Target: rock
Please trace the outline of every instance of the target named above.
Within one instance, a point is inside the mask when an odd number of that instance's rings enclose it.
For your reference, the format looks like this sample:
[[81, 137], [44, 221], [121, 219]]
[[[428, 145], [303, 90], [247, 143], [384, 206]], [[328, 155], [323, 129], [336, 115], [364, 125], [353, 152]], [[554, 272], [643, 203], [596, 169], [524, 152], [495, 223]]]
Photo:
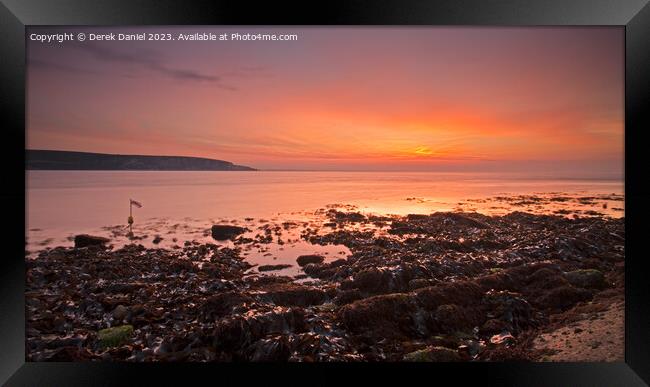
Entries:
[[355, 354], [351, 354], [351, 348], [345, 339], [333, 335], [329, 332], [323, 334], [319, 334], [312, 332], [306, 332], [293, 335], [290, 338], [290, 345], [292, 353], [288, 361], [309, 362], [316, 361], [323, 362], [359, 360], [359, 355]]
[[261, 272], [273, 271], [280, 270], [288, 268], [293, 266], [290, 264], [279, 264], [275, 265], [262, 265], [258, 267], [258, 271]]
[[75, 235], [74, 244], [75, 248], [79, 248], [91, 246], [103, 246], [110, 241], [109, 239], [104, 237], [94, 236], [86, 234]]
[[364, 297], [358, 290], [354, 289], [355, 290], [341, 290], [337, 295], [334, 301], [336, 305], [345, 305], [361, 299]]
[[[303, 271], [309, 276], [313, 278], [327, 279], [331, 279], [335, 276], [344, 272], [345, 270], [344, 266], [347, 264], [347, 260], [343, 259], [339, 259], [328, 263], [310, 263], [304, 266], [303, 267]], [[343, 275], [343, 277], [347, 277], [347, 275]]]
[[228, 225], [213, 225], [211, 229], [211, 234], [213, 239], [218, 240], [225, 240], [232, 239], [237, 236], [249, 230], [243, 227]]
[[406, 216], [406, 220], [410, 222], [417, 221], [429, 220], [429, 215], [423, 214], [409, 214]]
[[249, 348], [250, 353], [249, 360], [255, 362], [286, 362], [289, 358], [291, 354], [291, 349], [287, 337], [283, 335], [259, 340]]
[[265, 287], [273, 284], [293, 282], [293, 278], [288, 276], [272, 275], [268, 275], [270, 276], [265, 276], [249, 277], [246, 279], [249, 283], [251, 287], [262, 291]]
[[126, 294], [135, 292], [146, 286], [144, 283], [136, 282], [129, 283], [121, 282], [115, 282], [106, 287], [106, 291], [109, 293], [121, 293]]
[[206, 299], [200, 309], [201, 320], [207, 322], [214, 321], [232, 313], [235, 308], [240, 307], [244, 307], [254, 302], [253, 298], [240, 292], [232, 291], [219, 293], [209, 297]]
[[457, 351], [448, 348], [442, 347], [428, 347], [428, 348], [412, 352], [405, 355], [403, 359], [404, 361], [413, 362], [453, 362], [460, 361], [460, 357]]
[[329, 218], [333, 221], [338, 222], [349, 222], [353, 223], [362, 222], [366, 220], [365, 216], [357, 212], [343, 212], [332, 209], [327, 212]]
[[515, 282], [511, 275], [507, 273], [502, 272], [494, 273], [482, 276], [476, 279], [477, 284], [486, 291], [493, 290], [504, 290], [511, 289], [515, 287]]
[[[189, 259], [177, 259], [170, 265], [170, 269], [174, 272], [179, 273], [186, 272], [192, 272], [196, 268]], [[219, 267], [208, 262], [205, 262], [201, 268], [201, 270], [217, 275], [221, 273], [220, 267]]]
[[450, 220], [452, 224], [459, 226], [470, 227], [481, 229], [488, 229], [492, 227], [490, 225], [480, 220], [458, 213], [435, 213], [431, 215], [432, 219], [436, 218], [444, 221], [448, 221]]
[[[531, 306], [526, 300], [522, 298], [521, 294], [507, 291], [496, 291], [492, 290], [487, 292], [483, 299], [484, 304], [488, 305], [492, 315], [502, 321], [505, 325], [504, 329], [517, 333], [522, 331], [535, 324], [533, 317], [533, 310]], [[498, 325], [493, 323], [494, 326]]]
[[311, 263], [318, 264], [323, 262], [324, 261], [324, 257], [319, 255], [301, 255], [296, 260], [299, 266], [304, 266]]
[[244, 315], [237, 315], [218, 324], [214, 332], [214, 345], [219, 348], [230, 350], [238, 350], [253, 343], [258, 340], [270, 334], [285, 334], [293, 332], [303, 332], [307, 330], [304, 311], [299, 308], [287, 308], [277, 307], [271, 312], [255, 314], [251, 313]]
[[586, 289], [578, 288], [568, 285], [569, 286], [564, 286], [553, 289], [535, 301], [541, 307], [556, 310], [566, 310], [579, 302], [591, 300], [592, 296], [592, 293]]
[[602, 289], [607, 286], [604, 275], [601, 271], [593, 269], [583, 269], [565, 273], [565, 277], [571, 285], [581, 288], [590, 289]]
[[153, 244], [158, 244], [164, 239], [161, 236], [157, 235], [156, 235], [154, 239], [152, 241]]
[[400, 289], [396, 282], [394, 275], [390, 270], [382, 268], [380, 269], [373, 267], [359, 272], [353, 276], [353, 281], [347, 285], [357, 289], [363, 292], [371, 294], [379, 294], [399, 291]]
[[112, 314], [114, 319], [118, 321], [122, 321], [125, 317], [126, 318], [129, 311], [129, 309], [123, 305], [119, 304], [113, 311]]
[[265, 294], [262, 295], [262, 298], [270, 301], [277, 305], [284, 306], [297, 306], [304, 307], [314, 305], [322, 304], [327, 298], [324, 291], [316, 288], [290, 283], [283, 283], [270, 286]]
[[46, 348], [51, 349], [62, 347], [80, 347], [84, 345], [87, 341], [87, 335], [77, 335], [71, 334], [73, 335], [49, 337], [45, 340], [45, 344]]
[[562, 272], [558, 266], [545, 263], [540, 264], [532, 264], [519, 266], [509, 270], [518, 280], [520, 282], [526, 283], [528, 288], [529, 287], [540, 289], [548, 289], [559, 286], [568, 284], [568, 281], [563, 277]]
[[407, 294], [397, 293], [393, 294], [381, 295], [356, 301], [341, 308], [339, 316], [345, 327], [353, 333], [362, 334], [373, 337], [394, 338], [417, 336], [421, 330], [419, 325], [418, 308], [414, 299]]
[[486, 321], [481, 328], [481, 332], [485, 333], [486, 334], [495, 334], [503, 331], [507, 329], [507, 323], [499, 319], [494, 319], [494, 318]]
[[100, 348], [105, 348], [116, 347], [121, 345], [128, 341], [131, 336], [133, 332], [133, 325], [123, 325], [120, 326], [103, 329], [98, 332], [98, 336], [99, 344]]
[[449, 333], [459, 331], [464, 331], [472, 328], [478, 323], [481, 318], [475, 307], [467, 308], [452, 304], [446, 304], [438, 307], [433, 314], [434, 323], [436, 332], [444, 332]]
[[434, 286], [435, 284], [435, 280], [429, 279], [418, 278], [410, 280], [408, 286], [410, 290], [414, 290], [427, 287]]
[[425, 288], [418, 289], [413, 293], [396, 293], [376, 296], [356, 301], [341, 308], [340, 317], [344, 324], [350, 331], [378, 337], [394, 338], [403, 337], [417, 337], [437, 331], [452, 331], [471, 327], [481, 323], [481, 312], [476, 306], [480, 304], [483, 293], [482, 289], [471, 281], [458, 281]]
[[336, 268], [344, 266], [348, 264], [348, 263], [347, 259], [341, 258], [339, 258], [329, 263], [329, 267], [332, 268]]
[[324, 265], [320, 263], [309, 263], [303, 266], [303, 271], [309, 276], [314, 278], [318, 278], [323, 270], [326, 269]]
[[427, 310], [434, 311], [441, 305], [449, 304], [464, 305], [476, 305], [481, 299], [483, 295], [483, 289], [472, 281], [456, 281], [458, 282], [442, 283], [435, 286], [417, 289], [414, 292], [419, 304]]
[[560, 273], [559, 269], [553, 270], [552, 269], [547, 267], [544, 267], [538, 270], [537, 270], [531, 274], [528, 278], [528, 282], [531, 283], [539, 281], [545, 281], [556, 276]]
[[469, 216], [457, 213], [443, 212], [439, 212], [429, 215], [415, 214], [411, 214], [401, 220], [393, 221], [388, 232], [392, 234], [424, 234], [435, 235], [437, 231], [443, 228], [464, 228], [487, 229], [492, 228], [489, 224]]

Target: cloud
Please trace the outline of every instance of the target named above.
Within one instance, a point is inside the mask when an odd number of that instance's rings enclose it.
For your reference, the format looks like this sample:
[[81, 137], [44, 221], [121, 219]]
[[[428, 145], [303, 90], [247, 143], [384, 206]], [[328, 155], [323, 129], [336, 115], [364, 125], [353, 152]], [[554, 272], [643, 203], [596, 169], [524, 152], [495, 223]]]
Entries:
[[180, 81], [203, 83], [209, 83], [215, 87], [230, 91], [235, 91], [239, 88], [231, 84], [235, 80], [241, 80], [272, 77], [267, 66], [241, 66], [235, 69], [217, 74], [211, 74], [171, 65], [165, 62], [164, 52], [148, 49], [140, 49], [133, 51], [116, 50], [101, 44], [72, 45], [71, 48], [82, 50], [95, 60], [106, 63], [122, 64], [128, 66], [120, 73], [117, 66], [113, 66], [110, 70], [98, 70], [89, 65], [68, 64], [64, 61], [54, 60], [50, 58], [30, 58], [28, 64], [37, 68], [64, 72], [77, 75], [95, 75], [118, 76], [128, 78], [135, 78], [138, 74], [131, 72], [135, 69], [140, 69], [161, 74], [166, 77]]
[[223, 76], [245, 79], [264, 78], [268, 78], [273, 76], [268, 72], [269, 68], [266, 66], [239, 66], [236, 70], [224, 73]]
[[214, 75], [205, 74], [192, 70], [173, 67], [168, 66], [163, 63], [164, 60], [159, 52], [152, 50], [140, 50], [134, 53], [116, 51], [97, 45], [84, 45], [79, 47], [91, 53], [94, 58], [99, 60], [120, 63], [133, 64], [159, 73], [174, 79], [180, 80], [217, 83], [217, 87], [229, 90], [236, 90], [235, 87], [227, 85], [221, 83], [221, 77]]
[[158, 71], [162, 72], [171, 77], [179, 79], [183, 79], [201, 81], [219, 81], [219, 77], [205, 75], [189, 70], [167, 68], [163, 66], [157, 66], [152, 68]]

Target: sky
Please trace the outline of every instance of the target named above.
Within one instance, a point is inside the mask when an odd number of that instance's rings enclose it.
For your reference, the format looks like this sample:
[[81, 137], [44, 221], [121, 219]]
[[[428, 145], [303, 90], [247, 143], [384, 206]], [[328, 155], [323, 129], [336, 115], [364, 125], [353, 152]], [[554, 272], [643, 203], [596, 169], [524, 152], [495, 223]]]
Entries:
[[27, 148], [126, 154], [176, 155], [215, 158], [262, 169], [279, 170], [471, 171], [560, 173], [576, 176], [622, 176], [624, 152], [624, 29], [617, 27], [556, 28], [436, 27], [327, 28], [305, 27], [102, 27], [31, 27], [28, 33], [127, 33], [148, 32], [186, 34], [198, 32], [298, 34], [297, 41], [96, 41], [49, 43], [28, 40]]

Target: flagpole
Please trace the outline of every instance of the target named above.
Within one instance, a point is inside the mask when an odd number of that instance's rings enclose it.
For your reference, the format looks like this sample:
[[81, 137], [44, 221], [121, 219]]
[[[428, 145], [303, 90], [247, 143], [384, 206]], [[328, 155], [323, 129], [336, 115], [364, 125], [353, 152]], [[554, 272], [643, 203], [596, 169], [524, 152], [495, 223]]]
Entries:
[[[132, 201], [131, 199], [129, 200], [130, 204], [130, 213], [129, 220], [133, 219], [132, 218]], [[129, 232], [132, 236], [132, 221], [130, 221], [129, 224]]]
[[135, 204], [137, 208], [141, 208], [142, 204], [129, 198], [129, 219], [128, 217], [129, 231], [130, 237], [134, 236], [133, 235], [132, 230], [133, 219], [132, 212], [132, 208]]

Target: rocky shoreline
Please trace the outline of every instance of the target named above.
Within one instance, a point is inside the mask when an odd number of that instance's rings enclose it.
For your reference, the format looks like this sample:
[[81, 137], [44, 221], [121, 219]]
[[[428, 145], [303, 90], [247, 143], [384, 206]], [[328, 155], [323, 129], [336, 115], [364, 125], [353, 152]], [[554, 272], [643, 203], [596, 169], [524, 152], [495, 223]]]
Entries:
[[[274, 243], [273, 238], [246, 239], [236, 227], [211, 229], [214, 239], [233, 239], [234, 247], [189, 241], [177, 249], [147, 248], [135, 242], [113, 250], [107, 240], [78, 235], [74, 247], [59, 247], [41, 251], [36, 258], [27, 260], [27, 285], [26, 296], [27, 330], [27, 361], [442, 361], [563, 360], [552, 332], [583, 330], [581, 323], [605, 318], [610, 306], [624, 303], [624, 218], [541, 215], [519, 212], [494, 217], [471, 212], [452, 212], [386, 217], [329, 209], [322, 229], [301, 228], [300, 238], [314, 244], [342, 244], [352, 252], [348, 257], [327, 261], [317, 256], [295, 257], [303, 272], [300, 276], [267, 275], [284, 265], [267, 265], [252, 275], [241, 247], [251, 243]], [[609, 353], [601, 360], [623, 359], [623, 342], [609, 340], [597, 345]]]

